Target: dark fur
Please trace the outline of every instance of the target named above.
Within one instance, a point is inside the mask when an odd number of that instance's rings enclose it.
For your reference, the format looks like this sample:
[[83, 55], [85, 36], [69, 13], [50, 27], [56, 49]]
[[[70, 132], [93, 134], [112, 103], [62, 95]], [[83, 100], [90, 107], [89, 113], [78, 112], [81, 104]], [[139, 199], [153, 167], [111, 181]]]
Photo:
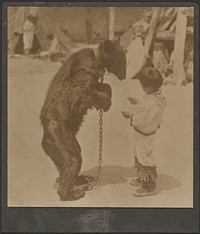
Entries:
[[[111, 87], [107, 84], [103, 84], [98, 81], [105, 67], [111, 72], [112, 71], [123, 80], [125, 77], [125, 71], [119, 71], [124, 74], [122, 75], [118, 71], [120, 67], [117, 62], [117, 68], [113, 69], [114, 56], [121, 53], [121, 57], [126, 56], [121, 52], [119, 53], [118, 49], [113, 47], [113, 43], [108, 40], [100, 44], [97, 58], [96, 58], [92, 49], [84, 49], [72, 55], [62, 66], [52, 81], [45, 100], [41, 113], [41, 121], [44, 131], [42, 142], [42, 146], [47, 155], [52, 159], [59, 172], [59, 182], [58, 193], [62, 201], [63, 200], [73, 200], [78, 199], [84, 196], [84, 191], [78, 190], [73, 190], [80, 171], [82, 162], [81, 149], [75, 137], [83, 120], [84, 115], [86, 114], [88, 109], [95, 107], [96, 109], [103, 108], [104, 111], [108, 111], [111, 105]], [[122, 64], [122, 69], [124, 69], [124, 64]]]

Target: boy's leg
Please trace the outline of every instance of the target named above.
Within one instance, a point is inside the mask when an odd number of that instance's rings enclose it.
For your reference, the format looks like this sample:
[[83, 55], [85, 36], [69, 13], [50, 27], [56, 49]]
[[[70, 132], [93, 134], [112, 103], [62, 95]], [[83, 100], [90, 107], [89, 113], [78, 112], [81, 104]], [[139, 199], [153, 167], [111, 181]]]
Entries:
[[133, 143], [134, 141], [133, 147], [134, 163], [134, 167], [136, 171], [136, 176], [130, 181], [130, 185], [138, 187], [141, 186], [141, 182], [139, 176], [140, 168], [142, 164], [139, 162], [138, 157], [139, 152], [138, 150], [136, 137], [138, 136], [136, 135], [131, 132], [132, 133], [131, 136]]
[[141, 187], [142, 188], [137, 189], [134, 194], [136, 196], [146, 196], [155, 194], [156, 182], [157, 175], [155, 163], [154, 161], [152, 152], [153, 146], [154, 135], [150, 136], [144, 136], [139, 133], [135, 133], [135, 146], [137, 158], [135, 165], [139, 165], [138, 175]]
[[148, 166], [153, 167], [155, 166], [155, 162], [153, 156], [153, 144], [155, 135], [145, 136], [139, 133], [135, 133], [137, 134], [136, 141], [136, 150], [138, 162], [144, 166]]
[[145, 166], [141, 166], [140, 173], [141, 186], [140, 188], [135, 190], [134, 195], [139, 197], [146, 196], [155, 195], [156, 184], [157, 174], [156, 167]]
[[138, 187], [139, 186], [141, 186], [141, 181], [139, 176], [140, 174], [140, 169], [142, 165], [139, 163], [137, 157], [135, 157], [134, 167], [136, 170], [136, 177], [135, 177], [130, 181], [130, 185]]
[[134, 159], [135, 159], [134, 163], [134, 167], [136, 170], [136, 177], [134, 178], [130, 181], [130, 185], [135, 186], [141, 186], [140, 174], [140, 170], [143, 162], [144, 160], [143, 151], [147, 151], [149, 149], [143, 149], [146, 144], [144, 144], [144, 138], [141, 134], [134, 131], [133, 138], [134, 139], [132, 139], [134, 143], [133, 148]]

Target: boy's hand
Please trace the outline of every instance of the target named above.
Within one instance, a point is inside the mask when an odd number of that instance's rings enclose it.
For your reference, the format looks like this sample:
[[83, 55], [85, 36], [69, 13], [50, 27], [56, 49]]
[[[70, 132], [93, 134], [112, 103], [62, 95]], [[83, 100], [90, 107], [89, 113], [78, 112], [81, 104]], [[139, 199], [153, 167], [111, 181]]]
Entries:
[[130, 113], [125, 111], [122, 111], [122, 115], [126, 118], [129, 119], [130, 117]]
[[137, 104], [139, 100], [135, 97], [129, 97], [127, 98], [131, 104]]

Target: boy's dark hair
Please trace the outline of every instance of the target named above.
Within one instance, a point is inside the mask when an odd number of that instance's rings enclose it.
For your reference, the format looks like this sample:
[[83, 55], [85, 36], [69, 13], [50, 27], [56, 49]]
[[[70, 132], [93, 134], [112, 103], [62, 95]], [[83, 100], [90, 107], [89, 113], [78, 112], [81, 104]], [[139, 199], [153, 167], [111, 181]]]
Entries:
[[53, 40], [54, 36], [53, 33], [48, 33], [46, 37], [48, 40]]
[[156, 91], [162, 86], [163, 82], [163, 78], [161, 74], [158, 70], [153, 67], [145, 67], [143, 68], [142, 68], [138, 75], [138, 78], [142, 86], [146, 87], [150, 87], [155, 91]]

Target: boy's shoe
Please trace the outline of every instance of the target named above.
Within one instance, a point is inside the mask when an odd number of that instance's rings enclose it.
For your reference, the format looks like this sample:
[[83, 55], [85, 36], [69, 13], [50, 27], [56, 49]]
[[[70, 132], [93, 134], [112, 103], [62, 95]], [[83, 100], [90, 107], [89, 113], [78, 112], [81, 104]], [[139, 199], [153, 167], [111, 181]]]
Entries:
[[133, 194], [134, 196], [138, 197], [142, 197], [156, 195], [156, 192], [154, 188], [147, 188], [149, 189], [142, 187], [141, 187], [137, 189], [136, 188]]
[[130, 182], [130, 185], [137, 187], [140, 187], [142, 184], [141, 180], [137, 177], [133, 178]]

